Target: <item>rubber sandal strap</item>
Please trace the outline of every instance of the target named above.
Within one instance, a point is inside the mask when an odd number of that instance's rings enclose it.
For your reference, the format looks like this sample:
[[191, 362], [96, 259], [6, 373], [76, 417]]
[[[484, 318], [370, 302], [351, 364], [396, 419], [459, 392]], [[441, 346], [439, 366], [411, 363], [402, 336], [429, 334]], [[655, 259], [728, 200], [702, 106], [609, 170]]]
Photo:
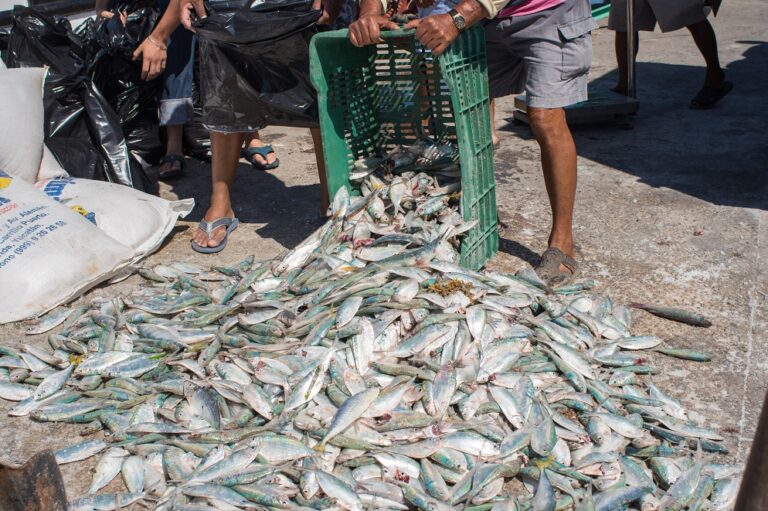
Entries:
[[561, 264], [567, 268], [572, 274], [576, 274], [578, 269], [578, 265], [577, 261], [570, 256], [564, 253], [564, 258]]
[[164, 164], [169, 163], [173, 164], [178, 162], [181, 166], [182, 170], [185, 165], [185, 158], [181, 155], [172, 154], [168, 155], [162, 157], [159, 161], [160, 165]]
[[274, 153], [274, 148], [268, 144], [263, 146], [257, 147], [249, 147], [244, 150], [244, 154], [246, 158], [250, 161], [256, 155], [260, 155], [266, 160], [269, 154]]
[[552, 247], [546, 249], [542, 255], [541, 260], [538, 267], [542, 269], [558, 269], [560, 264], [565, 265], [565, 260], [567, 256], [563, 252], [556, 248]]
[[[536, 273], [545, 283], [549, 288], [553, 289], [566, 284], [571, 281], [576, 275], [578, 268], [578, 264], [576, 260], [555, 247], [550, 247], [542, 254], [541, 261], [535, 269]], [[565, 268], [561, 270], [561, 265]]]
[[232, 224], [235, 219], [227, 217], [223, 217], [210, 222], [209, 222], [204, 219], [201, 220], [199, 224], [199, 228], [205, 232], [210, 237], [215, 229], [224, 226], [228, 227]]
[[239, 221], [236, 217], [232, 218], [225, 217], [216, 220], [212, 222], [208, 222], [203, 219], [199, 224], [199, 228], [205, 231], [210, 238], [212, 231], [218, 227], [225, 226], [227, 227], [225, 235], [222, 241], [214, 247], [202, 246], [198, 244], [193, 240], [191, 242], [192, 249], [197, 252], [207, 254], [211, 254], [221, 252], [227, 245], [229, 235], [239, 225]]

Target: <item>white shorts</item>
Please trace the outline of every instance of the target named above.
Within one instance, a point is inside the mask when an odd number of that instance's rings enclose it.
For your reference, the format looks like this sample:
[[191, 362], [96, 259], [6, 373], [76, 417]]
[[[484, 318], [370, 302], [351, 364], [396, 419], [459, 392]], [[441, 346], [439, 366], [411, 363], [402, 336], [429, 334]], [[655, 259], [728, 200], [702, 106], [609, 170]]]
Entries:
[[[702, 21], [706, 20], [710, 9], [703, 0], [634, 0], [634, 21], [636, 30], [653, 31], [657, 22], [662, 32], [668, 32], [678, 30]], [[620, 32], [627, 32], [626, 12], [627, 0], [612, 0], [608, 24], [609, 29]]]

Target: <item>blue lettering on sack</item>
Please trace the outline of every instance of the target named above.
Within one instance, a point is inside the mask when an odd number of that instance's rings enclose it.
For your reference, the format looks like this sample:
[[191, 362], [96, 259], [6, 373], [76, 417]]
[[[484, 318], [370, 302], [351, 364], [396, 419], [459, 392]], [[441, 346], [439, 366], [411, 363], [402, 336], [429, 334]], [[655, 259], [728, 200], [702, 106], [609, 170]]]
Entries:
[[70, 177], [66, 177], [68, 178], [55, 179], [48, 181], [44, 186], [43, 190], [47, 195], [55, 200], [59, 201], [65, 187], [69, 184], [76, 183], [75, 179]]
[[10, 202], [11, 202], [10, 199], [4, 197], [0, 197], [0, 206], [4, 205]]

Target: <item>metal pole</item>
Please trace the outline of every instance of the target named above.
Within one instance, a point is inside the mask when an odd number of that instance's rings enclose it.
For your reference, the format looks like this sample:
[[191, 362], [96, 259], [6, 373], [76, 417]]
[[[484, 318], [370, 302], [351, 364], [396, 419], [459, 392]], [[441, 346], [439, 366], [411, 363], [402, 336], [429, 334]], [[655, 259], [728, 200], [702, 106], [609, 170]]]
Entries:
[[768, 392], [764, 402], [749, 456], [734, 511], [765, 511], [768, 507]]
[[636, 99], [636, 93], [635, 42], [636, 34], [634, 20], [634, 0], [626, 0], [627, 7], [626, 11], [627, 23], [627, 69], [628, 87], [627, 92], [629, 97]]

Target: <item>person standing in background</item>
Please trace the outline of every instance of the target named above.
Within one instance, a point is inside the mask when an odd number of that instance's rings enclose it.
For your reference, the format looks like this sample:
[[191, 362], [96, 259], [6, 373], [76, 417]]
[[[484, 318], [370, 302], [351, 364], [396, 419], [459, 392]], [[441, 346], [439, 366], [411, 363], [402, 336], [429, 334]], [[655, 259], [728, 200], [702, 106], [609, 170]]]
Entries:
[[[183, 126], [193, 120], [194, 114], [192, 96], [196, 40], [195, 35], [174, 22], [174, 16], [168, 16], [164, 14], [153, 31], [138, 47], [134, 53], [134, 60], [142, 59], [142, 79], [151, 80], [163, 75], [163, 86], [159, 111], [159, 124], [165, 128], [166, 136], [165, 154], [159, 163], [159, 180], [166, 180], [181, 177], [185, 167], [182, 144]], [[165, 0], [162, 6], [163, 13], [178, 12], [177, 0]]]
[[[693, 109], [710, 109], [732, 90], [733, 84], [725, 79], [725, 71], [720, 67], [716, 35], [712, 26], [707, 18], [711, 8], [704, 0], [635, 0], [634, 8], [635, 30], [654, 31], [657, 22], [662, 32], [672, 32], [687, 27], [706, 62], [706, 71], [704, 83], [701, 89], [688, 105]], [[626, 0], [612, 0], [608, 27], [616, 32], [615, 49], [619, 73], [618, 85], [612, 90], [623, 95], [627, 95], [628, 87], [628, 73]], [[638, 43], [635, 47], [635, 56], [639, 48], [639, 37], [634, 37]]]
[[[219, 252], [225, 248], [229, 234], [238, 226], [239, 222], [235, 215], [231, 200], [231, 191], [235, 180], [240, 150], [243, 140], [253, 136], [253, 132], [211, 130], [212, 170], [211, 174], [212, 184], [210, 204], [198, 227], [192, 235], [191, 246], [196, 252], [209, 254]], [[328, 205], [325, 167], [319, 128], [310, 128], [314, 146], [321, 192], [321, 216], [324, 220]], [[207, 14], [203, 0], [180, 0], [179, 5], [178, 18], [187, 29], [194, 30], [194, 18], [203, 19]], [[341, 9], [341, 0], [313, 0], [312, 8], [322, 12], [316, 23], [319, 26], [329, 26], [336, 20]]]
[[[162, 17], [153, 31], [139, 46], [134, 53], [134, 60], [142, 60], [142, 78], [149, 81], [163, 75], [163, 86], [159, 112], [160, 124], [166, 128], [166, 147], [165, 156], [160, 160], [159, 179], [164, 180], [182, 177], [184, 170], [184, 162], [182, 141], [184, 125], [190, 122], [194, 116], [192, 96], [197, 39], [195, 33], [181, 26], [179, 0], [161, 0]], [[271, 145], [264, 144], [256, 132], [249, 135], [245, 140], [243, 155], [256, 170], [269, 170], [279, 167], [279, 162]], [[106, 9], [107, 3], [103, 0], [99, 0]], [[101, 14], [111, 16], [111, 12], [107, 11]]]

